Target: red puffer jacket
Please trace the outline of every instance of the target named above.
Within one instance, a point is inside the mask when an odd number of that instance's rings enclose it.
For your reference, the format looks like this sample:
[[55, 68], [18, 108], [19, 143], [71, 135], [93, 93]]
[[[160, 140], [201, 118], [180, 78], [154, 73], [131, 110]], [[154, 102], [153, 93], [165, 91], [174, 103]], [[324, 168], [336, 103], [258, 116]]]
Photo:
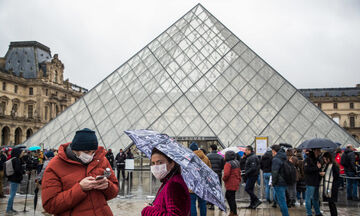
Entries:
[[223, 182], [224, 180], [226, 190], [236, 191], [239, 189], [239, 185], [241, 181], [241, 174], [240, 167], [232, 168], [231, 164], [228, 162], [227, 162], [224, 167], [224, 171]]
[[[70, 143], [66, 143], [59, 147], [58, 155], [51, 160], [45, 170], [42, 182], [42, 200], [43, 208], [49, 213], [57, 215], [82, 215], [102, 215], [113, 215], [111, 210], [107, 203], [107, 201], [117, 196], [118, 190], [118, 183], [114, 173], [108, 161], [105, 157], [106, 151], [103, 147], [100, 147], [96, 150], [93, 161], [86, 166], [78, 162], [68, 158], [65, 151]], [[83, 191], [80, 186], [79, 182], [84, 178], [88, 176], [94, 176], [103, 175], [106, 168], [110, 168], [112, 173], [108, 179], [110, 184], [106, 190], [99, 190]]]

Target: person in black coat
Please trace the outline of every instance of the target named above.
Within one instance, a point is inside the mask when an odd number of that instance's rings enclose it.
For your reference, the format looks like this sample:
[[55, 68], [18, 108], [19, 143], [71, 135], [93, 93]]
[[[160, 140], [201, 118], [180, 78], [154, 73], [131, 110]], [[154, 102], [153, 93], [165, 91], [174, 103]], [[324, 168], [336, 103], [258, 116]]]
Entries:
[[[344, 170], [347, 177], [356, 177], [357, 171], [356, 173], [355, 156], [354, 148], [350, 143], [346, 148], [342, 156], [341, 161], [342, 165], [344, 166]], [[347, 199], [350, 200], [359, 201], [359, 199], [357, 195], [358, 181], [354, 179], [349, 178], [348, 180], [347, 178]]]
[[0, 198], [4, 198], [6, 197], [3, 192], [3, 188], [4, 174], [4, 166], [7, 159], [7, 155], [5, 153], [5, 148], [2, 148], [0, 152]]
[[120, 151], [116, 156], [115, 158], [117, 167], [117, 177], [120, 182], [120, 171], [121, 171], [123, 179], [124, 181], [125, 179], [125, 164], [126, 156], [124, 152], [123, 153], [123, 149], [120, 149]]
[[272, 158], [272, 151], [267, 151], [261, 158], [260, 163], [260, 167], [263, 172], [263, 176], [265, 187], [265, 191], [266, 199], [269, 203], [271, 202], [270, 195], [270, 188], [271, 190], [269, 183], [271, 175]]
[[114, 159], [115, 161], [114, 156], [112, 152], [112, 148], [111, 150], [110, 148], [105, 156], [109, 162], [113, 170], [114, 170]]
[[312, 205], [314, 208], [316, 216], [318, 216], [322, 215], [320, 210], [319, 201], [319, 187], [321, 178], [320, 174], [322, 165], [319, 159], [320, 153], [321, 155], [321, 150], [319, 149], [312, 149], [314, 150], [310, 151], [304, 162], [305, 183], [306, 185], [305, 200], [306, 200], [305, 204], [306, 210], [307, 215], [312, 215]]
[[[24, 171], [23, 167], [21, 163], [21, 158], [23, 155], [23, 151], [19, 148], [14, 148], [11, 152], [11, 161], [14, 172], [14, 174], [7, 176], [10, 183], [10, 194], [7, 205], [6, 213], [10, 214], [14, 213], [18, 212], [17, 211], [13, 209], [13, 203], [18, 187], [20, 184], [23, 178]], [[7, 167], [5, 167], [5, 172], [6, 171]]]
[[262, 203], [254, 193], [254, 187], [258, 177], [260, 168], [260, 163], [258, 158], [255, 154], [253, 150], [252, 146], [247, 146], [245, 152], [246, 156], [247, 154], [245, 165], [245, 171], [246, 183], [245, 190], [249, 195], [251, 200], [250, 205], [246, 208], [255, 209]]
[[287, 216], [289, 215], [288, 210], [288, 208], [286, 204], [286, 197], [285, 192], [287, 185], [286, 180], [285, 182], [284, 174], [282, 171], [284, 164], [287, 159], [286, 153], [285, 153], [284, 149], [279, 146], [281, 145], [273, 145], [272, 147], [271, 145], [273, 159], [272, 160], [272, 166], [271, 170], [272, 178], [272, 186], [274, 187], [275, 195], [274, 203], [273, 207], [276, 207], [276, 203], [278, 204], [281, 210], [283, 216]]
[[339, 172], [340, 170], [337, 163], [335, 162], [333, 157], [329, 152], [325, 152], [323, 156], [323, 159], [325, 164], [325, 168], [323, 172], [320, 172], [320, 175], [323, 176], [323, 199], [324, 201], [328, 201], [329, 208], [330, 210], [331, 216], [338, 216], [337, 212], [336, 203], [338, 198], [339, 176]]
[[[217, 152], [217, 146], [214, 144], [213, 144], [210, 146], [212, 150], [211, 153], [207, 154], [207, 156], [210, 161], [212, 170], [218, 175], [219, 179], [220, 185], [222, 185], [222, 171], [224, 168], [224, 158], [220, 155]], [[214, 210], [214, 205], [210, 203], [209, 205], [209, 209], [212, 210]]]

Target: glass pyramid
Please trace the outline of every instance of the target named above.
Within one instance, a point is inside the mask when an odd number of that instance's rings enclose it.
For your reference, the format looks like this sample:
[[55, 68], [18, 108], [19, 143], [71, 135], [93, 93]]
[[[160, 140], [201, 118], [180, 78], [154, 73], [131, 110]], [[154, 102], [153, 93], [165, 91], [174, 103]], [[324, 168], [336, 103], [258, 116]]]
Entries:
[[57, 148], [61, 143], [71, 142], [76, 130], [86, 127], [95, 130], [100, 144], [116, 151], [129, 147], [131, 141], [122, 131], [133, 129], [151, 129], [168, 134], [173, 137], [216, 137], [223, 146], [249, 145], [254, 143], [255, 136], [268, 136], [270, 144], [285, 142], [297, 146], [306, 139], [315, 138], [327, 138], [343, 144], [359, 144], [350, 135], [308, 100], [293, 86], [229, 30], [202, 6], [198, 4], [166, 30], [75, 103], [41, 129], [24, 143], [28, 146], [44, 143], [45, 148]]

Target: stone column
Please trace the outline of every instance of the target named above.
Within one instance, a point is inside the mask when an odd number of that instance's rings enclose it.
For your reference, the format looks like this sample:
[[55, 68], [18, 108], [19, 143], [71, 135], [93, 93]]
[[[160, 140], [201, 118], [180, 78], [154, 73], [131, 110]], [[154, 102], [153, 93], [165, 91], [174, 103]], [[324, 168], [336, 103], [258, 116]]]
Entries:
[[15, 131], [14, 133], [15, 129], [13, 127], [9, 127], [10, 131], [9, 132], [9, 141], [8, 145], [14, 145], [15, 143]]

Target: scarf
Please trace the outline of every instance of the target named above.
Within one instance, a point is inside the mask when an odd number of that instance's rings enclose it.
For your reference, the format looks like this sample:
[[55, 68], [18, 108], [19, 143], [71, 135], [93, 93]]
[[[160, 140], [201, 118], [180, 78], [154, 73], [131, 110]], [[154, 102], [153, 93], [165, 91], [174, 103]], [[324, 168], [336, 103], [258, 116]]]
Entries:
[[323, 193], [325, 197], [330, 198], [331, 198], [331, 194], [333, 185], [333, 172], [332, 167], [333, 169], [333, 164], [328, 164], [325, 171], [325, 175], [323, 179]]

